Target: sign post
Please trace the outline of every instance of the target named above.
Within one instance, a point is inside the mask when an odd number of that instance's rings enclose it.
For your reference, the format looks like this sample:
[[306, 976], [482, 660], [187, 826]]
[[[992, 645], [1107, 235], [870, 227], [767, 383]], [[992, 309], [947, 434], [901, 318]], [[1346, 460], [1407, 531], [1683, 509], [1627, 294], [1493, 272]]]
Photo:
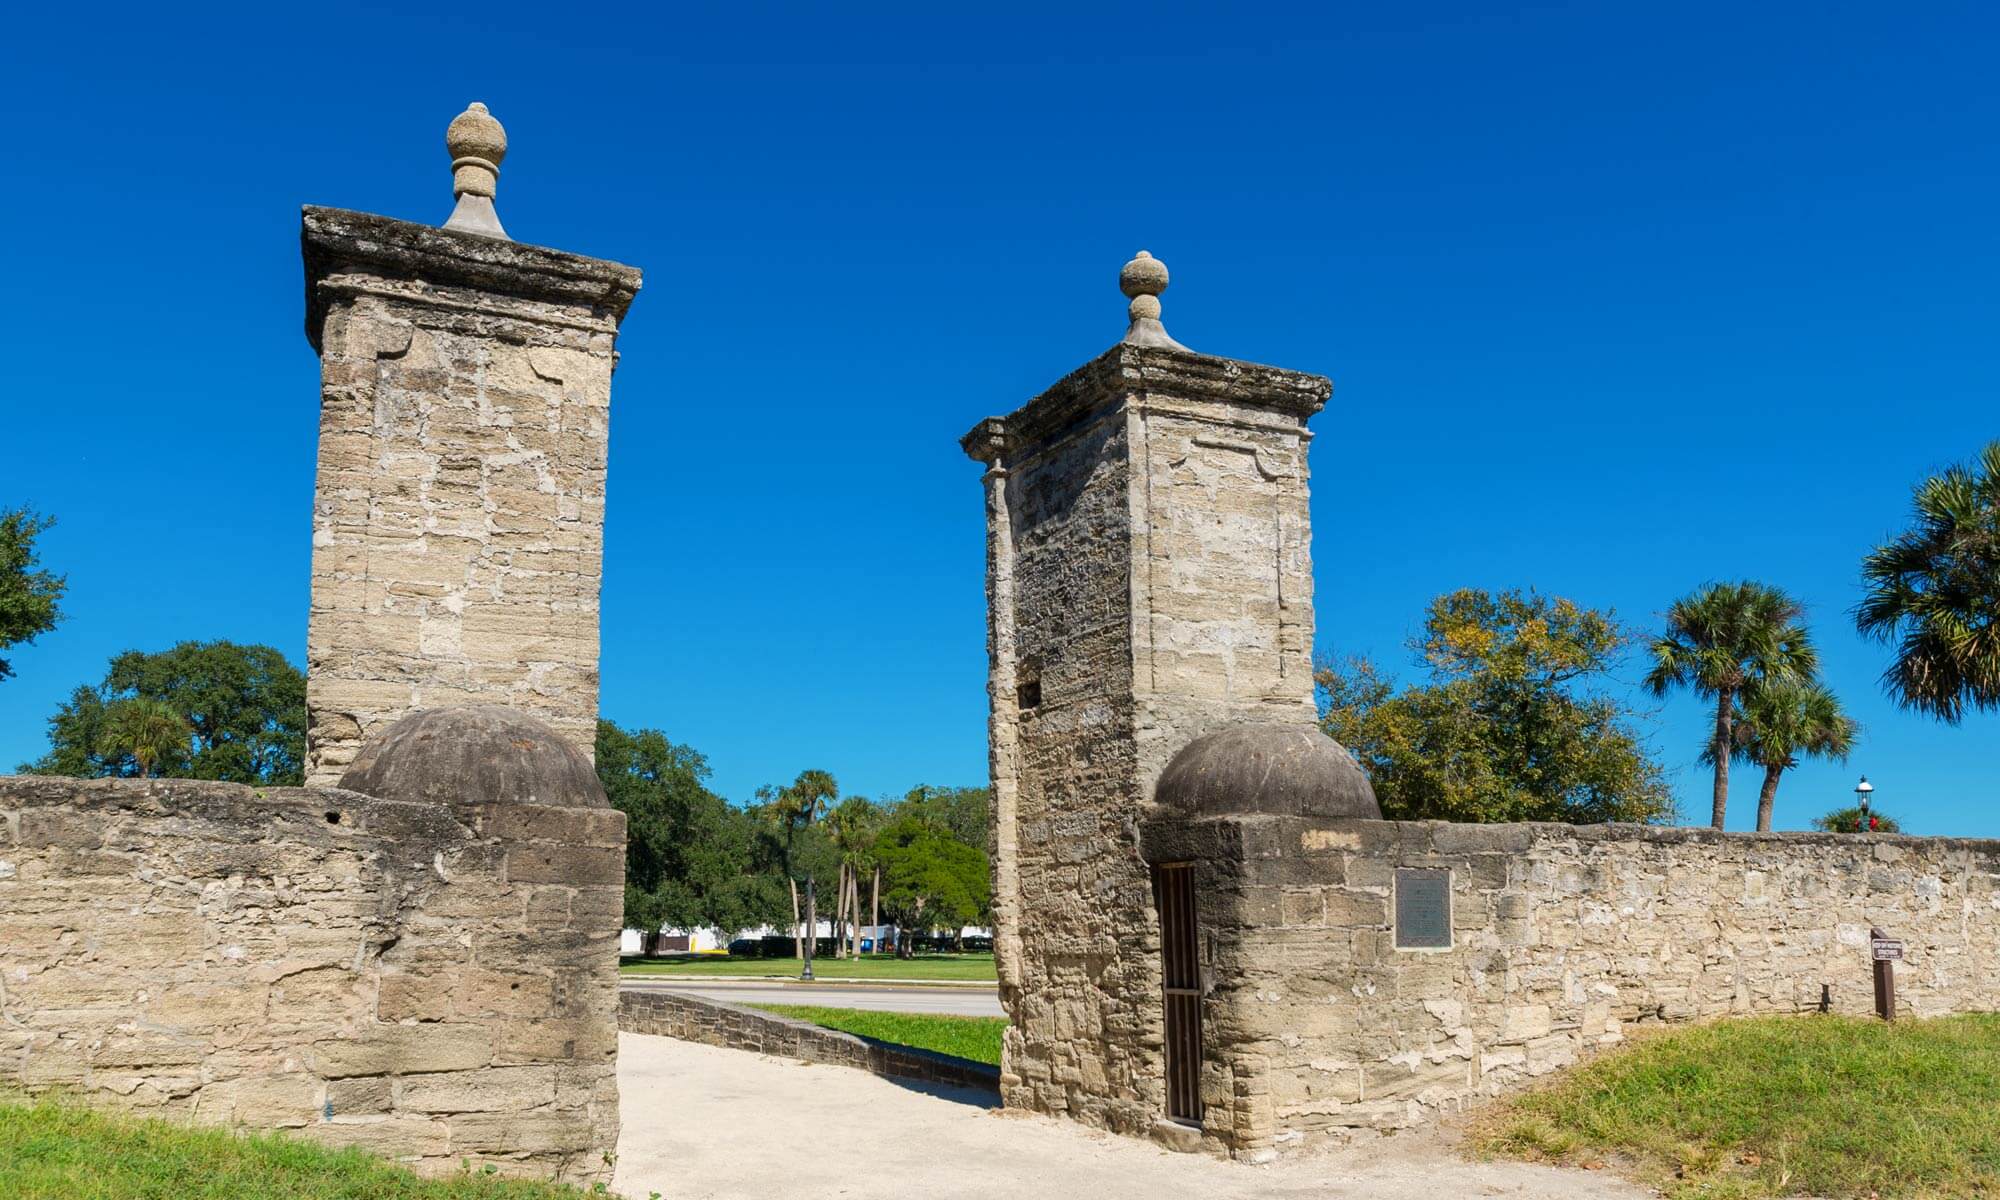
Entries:
[[1876, 1012], [1884, 1021], [1893, 1021], [1895, 1017], [1894, 963], [1904, 958], [1904, 943], [1898, 939], [1891, 939], [1880, 928], [1871, 928], [1871, 952]]

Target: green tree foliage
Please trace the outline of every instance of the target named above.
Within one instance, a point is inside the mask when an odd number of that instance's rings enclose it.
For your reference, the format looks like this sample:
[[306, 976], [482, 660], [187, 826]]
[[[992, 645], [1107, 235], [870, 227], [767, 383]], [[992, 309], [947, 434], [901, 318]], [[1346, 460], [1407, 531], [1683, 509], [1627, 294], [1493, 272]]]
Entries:
[[943, 787], [919, 785], [908, 791], [895, 807], [898, 812], [918, 812], [927, 820], [945, 829], [957, 840], [969, 846], [990, 851], [990, 793], [987, 787]]
[[1862, 569], [1865, 595], [1855, 614], [1861, 633], [1895, 645], [1895, 659], [1882, 678], [1887, 692], [1903, 706], [1956, 725], [1969, 707], [1983, 712], [2000, 706], [2000, 440], [1986, 446], [1971, 466], [1954, 466], [1915, 487], [1913, 524], [1905, 533], [1866, 556]]
[[1666, 613], [1666, 631], [1651, 644], [1653, 665], [1644, 682], [1659, 697], [1683, 686], [1714, 702], [1716, 715], [1706, 757], [1713, 764], [1712, 827], [1723, 829], [1727, 804], [1730, 760], [1735, 746], [1734, 723], [1737, 697], [1750, 687], [1809, 681], [1817, 672], [1818, 658], [1803, 622], [1804, 606], [1779, 589], [1751, 581], [1711, 584], [1673, 603]]
[[1631, 640], [1611, 615], [1530, 591], [1489, 592], [1468, 588], [1439, 597], [1429, 607], [1423, 633], [1411, 644], [1431, 674], [1428, 682], [1400, 690], [1365, 659], [1319, 663], [1316, 673], [1324, 729], [1353, 753], [1369, 775], [1386, 817], [1482, 822], [1548, 820], [1578, 823], [1671, 820], [1674, 809], [1660, 770], [1645, 749], [1624, 706], [1591, 686], [1608, 677]]
[[875, 839], [874, 853], [883, 870], [882, 911], [906, 935], [898, 939], [899, 955], [906, 957], [911, 953], [913, 937], [941, 928], [955, 929], [981, 919], [990, 909], [990, 867], [985, 851], [965, 844], [940, 825], [927, 821], [920, 813], [906, 812], [892, 820]]
[[[17, 644], [31, 643], [40, 634], [52, 630], [62, 618], [58, 603], [66, 587], [66, 579], [40, 568], [35, 539], [55, 524], [53, 520], [22, 508], [0, 512], [0, 651]], [[0, 681], [14, 674], [10, 662], [0, 657]]]
[[654, 934], [663, 926], [686, 928], [711, 926], [729, 931], [780, 919], [784, 910], [783, 883], [775, 873], [758, 871], [755, 820], [706, 788], [709, 767], [698, 751], [673, 743], [657, 730], [628, 731], [607, 720], [597, 722], [596, 771], [614, 807], [627, 815], [626, 925]]
[[[131, 651], [115, 656], [101, 685], [79, 687], [49, 720], [50, 751], [20, 769], [27, 773], [80, 776], [129, 776], [146, 774], [270, 785], [294, 785], [302, 783], [306, 717], [304, 675], [272, 647], [219, 642], [185, 642], [158, 653]], [[153, 700], [180, 717], [188, 730], [184, 744], [143, 767], [124, 737], [115, 735], [120, 703], [136, 699]]]
[[[913, 932], [986, 920], [990, 905], [986, 852], [986, 790], [919, 786], [893, 803], [841, 796], [834, 776], [822, 770], [802, 770], [789, 785], [761, 787], [751, 807], [735, 807], [708, 789], [709, 765], [695, 749], [673, 743], [657, 730], [626, 731], [610, 721], [598, 722], [596, 768], [612, 803], [628, 817], [626, 926], [639, 929], [714, 927], [725, 934], [791, 919], [797, 953], [806, 880], [813, 881], [819, 915], [848, 936], [844, 952], [858, 952], [858, 927], [868, 922], [876, 871], [882, 870], [883, 917]], [[902, 830], [890, 851], [894, 865], [882, 858], [886, 830]]]
[[[1824, 684], [1816, 681], [1768, 684], [1745, 691], [1734, 720], [1735, 752], [1740, 759], [1764, 768], [1756, 826], [1759, 831], [1771, 830], [1775, 798], [1782, 773], [1798, 764], [1802, 757], [1825, 757], [1845, 762], [1859, 733], [1859, 725], [1844, 713], [1836, 696]], [[1704, 750], [1703, 761], [1712, 761], [1713, 747]]]

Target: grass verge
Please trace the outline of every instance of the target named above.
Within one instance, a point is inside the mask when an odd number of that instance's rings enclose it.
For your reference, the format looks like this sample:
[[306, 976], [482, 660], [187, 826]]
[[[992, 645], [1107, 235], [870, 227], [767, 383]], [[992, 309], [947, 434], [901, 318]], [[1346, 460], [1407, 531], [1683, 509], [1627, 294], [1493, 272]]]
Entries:
[[886, 1012], [828, 1007], [771, 1004], [753, 1006], [784, 1016], [886, 1042], [915, 1047], [997, 1066], [1000, 1061], [1002, 1032], [1008, 1023], [1005, 1017], [976, 1017]]
[[1734, 1020], [1649, 1036], [1566, 1074], [1552, 1085], [1505, 1101], [1476, 1125], [1474, 1144], [1503, 1155], [1585, 1165], [1612, 1159], [1673, 1198], [1850, 1197], [1985, 1197], [2000, 1193], [2000, 1013], [1884, 1023], [1873, 1020], [1810, 1016]]
[[[845, 959], [814, 958], [815, 977], [821, 979], [992, 982], [997, 978], [992, 953], [919, 955], [903, 960], [890, 955]], [[711, 976], [746, 976], [797, 979], [802, 965], [797, 959], [768, 959], [736, 958], [713, 955], [690, 955], [623, 961], [620, 972], [626, 976], [706, 977]]]
[[100, 1113], [67, 1102], [0, 1097], [0, 1196], [13, 1200], [589, 1200], [590, 1194], [562, 1185], [503, 1179], [472, 1171], [439, 1179], [425, 1179], [354, 1149], [330, 1149], [304, 1140], [266, 1134], [255, 1135]]

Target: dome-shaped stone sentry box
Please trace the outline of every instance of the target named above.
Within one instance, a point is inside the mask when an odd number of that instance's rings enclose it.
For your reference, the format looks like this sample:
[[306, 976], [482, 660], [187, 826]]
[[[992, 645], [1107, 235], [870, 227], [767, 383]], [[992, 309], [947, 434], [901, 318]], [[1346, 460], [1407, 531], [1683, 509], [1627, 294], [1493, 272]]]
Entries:
[[1158, 780], [1154, 798], [1162, 807], [1190, 817], [1261, 814], [1318, 818], [1381, 819], [1381, 811], [1368, 779], [1346, 749], [1313, 726], [1250, 723], [1198, 737], [1176, 754]]
[[526, 804], [556, 807], [609, 808], [609, 800], [589, 760], [543, 721], [505, 706], [466, 706], [427, 710], [397, 721], [365, 745], [338, 783], [341, 788], [384, 799], [413, 802]]

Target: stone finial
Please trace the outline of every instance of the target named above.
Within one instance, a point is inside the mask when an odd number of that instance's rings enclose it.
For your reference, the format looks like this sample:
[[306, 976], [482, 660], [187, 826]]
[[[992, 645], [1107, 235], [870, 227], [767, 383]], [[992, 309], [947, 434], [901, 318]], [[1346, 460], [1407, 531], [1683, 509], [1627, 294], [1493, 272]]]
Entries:
[[481, 102], [474, 102], [450, 122], [445, 137], [447, 149], [452, 158], [453, 183], [456, 205], [444, 228], [511, 241], [499, 221], [494, 204], [499, 166], [508, 149], [505, 130]]
[[1130, 324], [1122, 341], [1127, 344], [1186, 349], [1167, 334], [1159, 319], [1162, 309], [1159, 295], [1168, 285], [1169, 275], [1165, 264], [1142, 250], [1120, 270], [1120, 289], [1131, 301], [1128, 309]]

